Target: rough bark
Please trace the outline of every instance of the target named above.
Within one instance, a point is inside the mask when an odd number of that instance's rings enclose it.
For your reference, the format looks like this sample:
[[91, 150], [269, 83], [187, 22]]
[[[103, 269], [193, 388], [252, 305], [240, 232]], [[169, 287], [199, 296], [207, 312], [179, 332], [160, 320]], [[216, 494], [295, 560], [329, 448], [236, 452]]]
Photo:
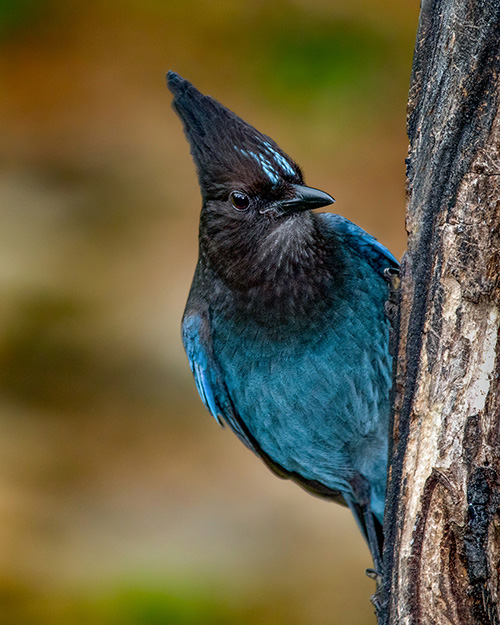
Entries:
[[408, 106], [409, 158], [407, 162], [407, 215], [408, 247], [402, 266], [398, 346], [395, 372], [392, 462], [389, 477], [386, 517], [385, 573], [384, 580], [385, 605], [378, 622], [390, 625], [450, 625], [499, 624], [500, 520], [500, 118], [500, 0], [422, 0]]

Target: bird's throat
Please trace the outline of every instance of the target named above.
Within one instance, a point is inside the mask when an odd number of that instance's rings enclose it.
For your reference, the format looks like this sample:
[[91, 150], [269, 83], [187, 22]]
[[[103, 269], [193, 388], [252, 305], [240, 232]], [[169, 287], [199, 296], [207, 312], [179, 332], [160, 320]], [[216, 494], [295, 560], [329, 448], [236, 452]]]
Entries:
[[[290, 319], [307, 318], [321, 313], [322, 309], [330, 305], [332, 295], [341, 279], [341, 266], [331, 242], [327, 242], [318, 228], [313, 213], [282, 221], [255, 236], [242, 237], [237, 233], [227, 233], [222, 241], [211, 240], [208, 262], [231, 293], [236, 306], [242, 311], [257, 319], [273, 319], [282, 323]], [[213, 255], [214, 242], [219, 246], [217, 253]], [[202, 244], [200, 252], [207, 255]]]

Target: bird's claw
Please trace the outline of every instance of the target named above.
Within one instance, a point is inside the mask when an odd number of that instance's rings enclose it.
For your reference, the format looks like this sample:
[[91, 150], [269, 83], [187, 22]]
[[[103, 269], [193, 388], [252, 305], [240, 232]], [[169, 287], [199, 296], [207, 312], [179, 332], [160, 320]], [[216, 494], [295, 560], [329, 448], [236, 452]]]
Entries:
[[376, 582], [377, 588], [377, 589], [381, 586], [382, 582], [382, 574], [375, 570], [371, 568], [366, 568], [365, 573], [368, 577]]
[[397, 291], [400, 285], [400, 269], [393, 267], [385, 268], [383, 272], [384, 278], [389, 284], [394, 291]]
[[368, 577], [376, 582], [376, 589], [375, 593], [371, 596], [370, 600], [374, 608], [379, 622], [382, 622], [381, 616], [385, 613], [387, 607], [387, 603], [386, 596], [384, 592], [383, 583], [383, 578], [382, 574], [375, 570], [368, 567], [365, 572]]

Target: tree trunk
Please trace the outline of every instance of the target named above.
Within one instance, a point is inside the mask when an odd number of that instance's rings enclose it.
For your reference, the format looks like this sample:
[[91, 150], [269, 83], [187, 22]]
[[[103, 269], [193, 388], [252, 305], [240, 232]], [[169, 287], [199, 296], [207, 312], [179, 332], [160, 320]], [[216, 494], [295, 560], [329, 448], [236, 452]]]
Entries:
[[408, 106], [409, 153], [407, 210], [408, 250], [403, 261], [400, 296], [399, 335], [395, 372], [392, 464], [390, 469], [387, 500], [384, 591], [385, 605], [378, 618], [385, 625], [450, 625], [499, 624], [500, 522], [500, 164], [500, 0], [422, 0]]

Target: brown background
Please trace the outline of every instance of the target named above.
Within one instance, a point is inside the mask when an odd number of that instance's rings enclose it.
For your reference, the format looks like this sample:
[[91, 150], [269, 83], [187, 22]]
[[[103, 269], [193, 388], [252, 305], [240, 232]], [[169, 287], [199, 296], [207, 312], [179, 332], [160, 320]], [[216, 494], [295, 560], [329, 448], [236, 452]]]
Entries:
[[394, 0], [171, 1], [4, 0], [0, 6], [0, 522], [0, 622], [12, 624], [180, 624], [347, 625], [374, 622], [368, 598], [374, 586], [363, 574], [371, 559], [348, 511], [316, 499], [273, 475], [228, 432], [220, 430], [199, 401], [180, 342], [179, 325], [196, 258], [199, 193], [189, 151], [163, 78], [173, 68], [274, 139], [302, 165], [308, 183], [335, 196], [335, 210], [364, 227], [400, 256], [405, 247], [404, 210], [405, 107], [419, 3]]

